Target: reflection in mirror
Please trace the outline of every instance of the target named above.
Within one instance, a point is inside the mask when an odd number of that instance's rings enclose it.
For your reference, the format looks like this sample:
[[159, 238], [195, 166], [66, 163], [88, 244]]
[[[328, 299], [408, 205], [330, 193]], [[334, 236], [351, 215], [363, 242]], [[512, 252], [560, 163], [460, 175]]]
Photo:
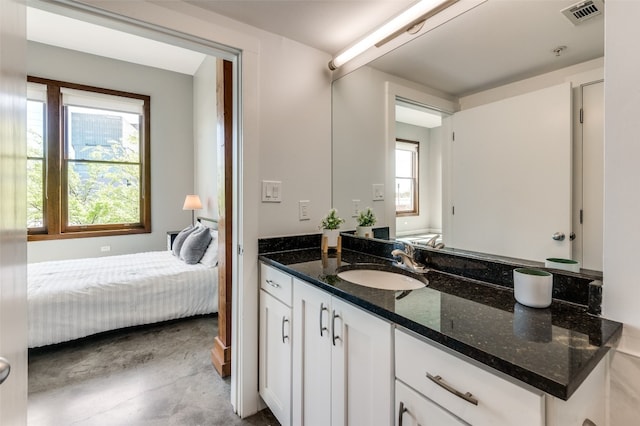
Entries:
[[[344, 229], [355, 229], [355, 208], [369, 206], [375, 210], [379, 226], [389, 226], [391, 238], [430, 236], [441, 234], [447, 250], [465, 250], [542, 262], [547, 257], [569, 257], [580, 261], [584, 269], [601, 270], [602, 248], [597, 236], [602, 234], [602, 223], [586, 225], [586, 218], [596, 218], [603, 205], [591, 194], [601, 191], [602, 177], [592, 165], [602, 163], [601, 129], [587, 129], [579, 120], [582, 102], [593, 101], [582, 96], [583, 88], [602, 80], [604, 73], [603, 15], [596, 16], [578, 25], [570, 24], [560, 11], [573, 1], [544, 2], [524, 0], [487, 2], [333, 82], [333, 204], [348, 219]], [[403, 123], [396, 115], [407, 102], [410, 108], [418, 105], [429, 108], [444, 117], [442, 127], [421, 131], [429, 136], [428, 143], [419, 147], [417, 214], [396, 215], [398, 200], [407, 196], [397, 193], [397, 178], [406, 178], [396, 174], [396, 139], [421, 140], [417, 129]], [[497, 139], [493, 130], [504, 127], [499, 120], [485, 126], [468, 127], [464, 122], [474, 109], [501, 104], [505, 115], [513, 123], [524, 117], [521, 123], [514, 125], [519, 133], [508, 135], [497, 133], [506, 140], [490, 148], [482, 139]], [[506, 100], [535, 93], [556, 86], [562, 91], [561, 84], [567, 84], [560, 115], [546, 113], [550, 102], [541, 97], [539, 110], [519, 114]], [[564, 116], [558, 137], [563, 138], [562, 166], [545, 162], [550, 154], [535, 149], [537, 137], [526, 138], [534, 128], [548, 128], [558, 116]], [[563, 205], [564, 213], [538, 213], [526, 218], [511, 208], [531, 200]], [[522, 152], [519, 143], [528, 145], [540, 161], [537, 167], [524, 172], [511, 156]], [[532, 252], [519, 248], [538, 244], [530, 234], [537, 216], [551, 222], [534, 236], [544, 242]], [[561, 186], [543, 179], [551, 168], [564, 170]], [[451, 142], [457, 128], [474, 130], [459, 144]], [[383, 197], [372, 197], [372, 185], [384, 185]], [[515, 188], [506, 201], [500, 198], [506, 183]], [[602, 104], [596, 101], [595, 110], [594, 121], [602, 120]], [[545, 188], [567, 188], [552, 197], [547, 195]], [[568, 46], [557, 55], [552, 51], [560, 44]], [[555, 233], [565, 234], [565, 240], [552, 240]], [[491, 245], [482, 245], [488, 234], [492, 238]], [[600, 142], [588, 147], [594, 135]]]
[[442, 129], [442, 118], [448, 114], [402, 98], [396, 98], [395, 188], [396, 236], [400, 239], [416, 244], [428, 244], [434, 246], [442, 241], [442, 148], [445, 141]]

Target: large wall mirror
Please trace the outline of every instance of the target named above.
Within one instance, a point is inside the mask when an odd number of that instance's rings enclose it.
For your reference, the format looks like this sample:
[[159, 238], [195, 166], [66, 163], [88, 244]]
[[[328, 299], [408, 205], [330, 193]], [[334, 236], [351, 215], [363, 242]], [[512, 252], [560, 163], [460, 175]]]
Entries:
[[[373, 207], [380, 226], [389, 226], [391, 237], [420, 244], [430, 240], [444, 243], [446, 249], [543, 262], [548, 257], [577, 259], [586, 270], [602, 270], [602, 145], [604, 53], [604, 6], [595, 1], [592, 14], [580, 22], [572, 22], [562, 10], [571, 8], [576, 1], [489, 0], [383, 56], [333, 81], [333, 204], [347, 220], [346, 229], [354, 229], [357, 209]], [[412, 157], [418, 161], [412, 170], [407, 165]]]

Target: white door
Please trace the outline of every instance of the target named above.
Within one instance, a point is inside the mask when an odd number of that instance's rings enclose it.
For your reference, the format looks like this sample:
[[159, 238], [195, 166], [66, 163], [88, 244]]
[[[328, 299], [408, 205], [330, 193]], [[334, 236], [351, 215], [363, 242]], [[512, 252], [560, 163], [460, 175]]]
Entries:
[[583, 189], [582, 198], [583, 202], [582, 207], [582, 268], [603, 271], [603, 216], [604, 202], [603, 198], [604, 170], [604, 82], [599, 82], [582, 86], [583, 131], [582, 150]]
[[332, 426], [360, 425], [385, 426], [392, 424], [393, 401], [392, 358], [392, 329], [391, 324], [333, 297], [332, 304], [332, 340], [336, 340], [332, 352]]
[[293, 419], [292, 424], [299, 426], [327, 426], [331, 424], [331, 352], [332, 348], [331, 331], [331, 296], [326, 293], [298, 280], [294, 280], [293, 303], [294, 318], [293, 323], [294, 332], [293, 339]]
[[15, 425], [26, 424], [27, 402], [27, 331], [26, 280], [26, 159], [26, 82], [25, 59], [26, 19], [24, 2], [17, 0], [2, 0], [0, 5], [0, 118], [0, 168], [0, 254], [0, 355], [9, 361], [11, 368], [10, 374], [0, 386], [0, 425]]
[[290, 425], [291, 415], [291, 308], [287, 306], [263, 290], [260, 290], [260, 339], [259, 346], [260, 354], [259, 358], [260, 368], [259, 392], [281, 425], [285, 426]]
[[[571, 88], [569, 82], [458, 112], [452, 118], [455, 139], [452, 143], [452, 192], [453, 214], [451, 218], [452, 238], [447, 244], [456, 248], [526, 259], [542, 261], [548, 257], [571, 258], [571, 175], [572, 129]], [[551, 239], [557, 233], [565, 235], [563, 240]]]

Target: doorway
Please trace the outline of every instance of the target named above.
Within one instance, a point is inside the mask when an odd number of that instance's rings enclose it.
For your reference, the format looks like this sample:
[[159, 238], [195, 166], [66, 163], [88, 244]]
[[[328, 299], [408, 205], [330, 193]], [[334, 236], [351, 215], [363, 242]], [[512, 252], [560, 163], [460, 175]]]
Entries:
[[[238, 161], [239, 140], [239, 132], [237, 127], [241, 121], [238, 119], [240, 107], [237, 99], [240, 92], [238, 76], [240, 72], [239, 52], [234, 49], [205, 40], [190, 37], [168, 30], [157, 28], [142, 27], [132, 22], [121, 21], [101, 14], [85, 14], [75, 9], [71, 10], [62, 6], [53, 8], [55, 12], [61, 15], [71, 14], [76, 18], [107, 27], [116, 27], [121, 30], [145, 37], [151, 40], [158, 41], [194, 51], [225, 62], [224, 73], [227, 77], [231, 77], [231, 83], [225, 86], [227, 95], [223, 109], [227, 114], [223, 120], [228, 131], [225, 135], [223, 147], [229, 148], [223, 174], [221, 181], [228, 183], [225, 187], [232, 192], [238, 187], [231, 183], [238, 181], [233, 177], [238, 172], [238, 168], [233, 161]], [[225, 237], [220, 240], [224, 242], [225, 253], [220, 252], [221, 258], [228, 263], [225, 276], [225, 285], [218, 286], [222, 293], [219, 297], [220, 302], [224, 305], [224, 309], [218, 309], [225, 315], [225, 334], [221, 340], [223, 352], [223, 364], [226, 373], [231, 373], [229, 365], [230, 360], [231, 328], [231, 300], [230, 296], [231, 282], [235, 280], [230, 263], [234, 261], [236, 250], [232, 249], [238, 244], [233, 239], [233, 234], [238, 235], [236, 225], [237, 221], [233, 220], [238, 210], [232, 200], [239, 198], [232, 196], [228, 191], [226, 195], [227, 203]], [[235, 378], [231, 378], [233, 392]], [[213, 347], [215, 342], [207, 342]], [[216, 117], [210, 119], [215, 123]], [[234, 401], [233, 394], [230, 400]]]
[[442, 166], [445, 137], [443, 129], [443, 118], [448, 117], [449, 114], [414, 101], [397, 97], [395, 105], [396, 134], [395, 159], [395, 187], [396, 235], [399, 239], [419, 245], [428, 243], [433, 245], [442, 242]]

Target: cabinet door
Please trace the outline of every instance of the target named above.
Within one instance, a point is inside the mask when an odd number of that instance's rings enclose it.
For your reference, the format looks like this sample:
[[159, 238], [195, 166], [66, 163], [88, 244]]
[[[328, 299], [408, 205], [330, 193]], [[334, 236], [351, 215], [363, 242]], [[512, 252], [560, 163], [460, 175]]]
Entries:
[[259, 348], [260, 352], [259, 361], [259, 390], [260, 394], [275, 416], [282, 425], [290, 425], [291, 411], [291, 309], [261, 289], [260, 294], [260, 335]]
[[293, 367], [293, 424], [300, 426], [327, 426], [331, 424], [331, 332], [330, 328], [331, 296], [325, 292], [317, 289], [299, 280], [294, 280], [293, 301], [294, 320]]
[[331, 320], [332, 328], [332, 426], [355, 425], [392, 425], [392, 401], [393, 397], [392, 364], [392, 329], [391, 324], [342, 301], [334, 298], [332, 302]]
[[395, 426], [425, 426], [429, 425], [446, 426], [459, 426], [468, 425], [468, 423], [464, 422], [434, 403], [405, 385], [401, 382], [396, 380], [396, 391]]

